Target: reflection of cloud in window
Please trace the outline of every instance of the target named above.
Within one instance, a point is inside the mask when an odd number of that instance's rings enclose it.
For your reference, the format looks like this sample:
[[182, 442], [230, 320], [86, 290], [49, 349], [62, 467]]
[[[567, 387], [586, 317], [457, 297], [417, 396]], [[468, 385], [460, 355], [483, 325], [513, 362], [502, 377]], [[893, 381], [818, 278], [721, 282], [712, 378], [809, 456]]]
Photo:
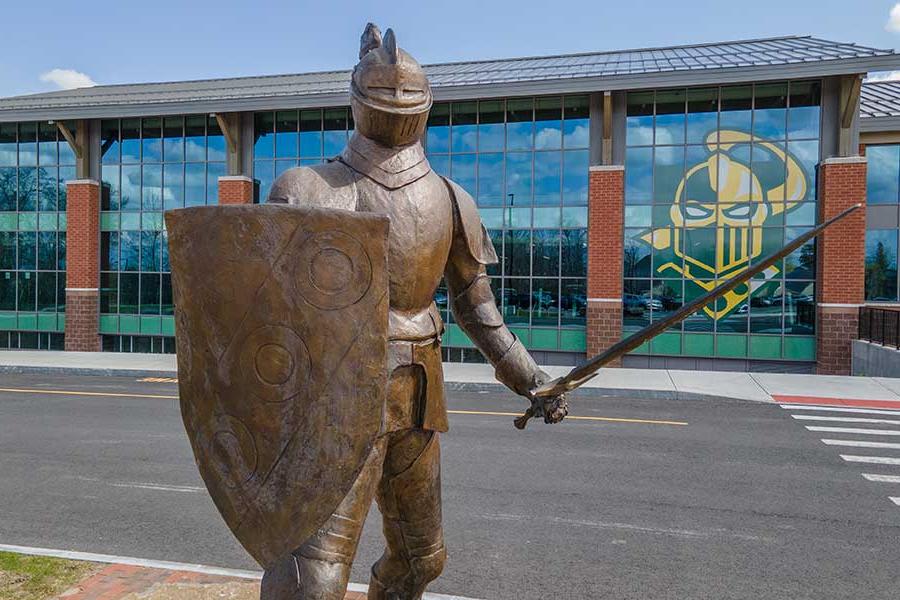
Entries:
[[192, 161], [206, 161], [206, 150], [205, 141], [200, 137], [200, 143], [196, 140], [188, 138], [185, 143], [185, 160], [189, 162]]
[[653, 128], [648, 126], [641, 126], [639, 127], [633, 127], [628, 129], [628, 139], [627, 141], [628, 145], [640, 146], [651, 145], [653, 144]]
[[535, 136], [535, 148], [539, 150], [544, 149], [558, 149], [560, 146], [561, 132], [561, 128], [543, 126], [539, 128]]
[[589, 146], [589, 126], [579, 124], [570, 132], [564, 135], [564, 145], [566, 148], [585, 147]]

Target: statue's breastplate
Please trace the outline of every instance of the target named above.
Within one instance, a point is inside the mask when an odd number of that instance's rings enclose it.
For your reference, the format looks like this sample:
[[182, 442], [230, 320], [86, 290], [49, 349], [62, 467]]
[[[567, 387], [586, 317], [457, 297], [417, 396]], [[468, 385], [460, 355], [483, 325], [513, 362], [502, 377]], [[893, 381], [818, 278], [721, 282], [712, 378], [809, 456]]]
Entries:
[[448, 258], [452, 240], [453, 224], [452, 204], [445, 184], [433, 171], [426, 176], [397, 189], [389, 189], [365, 177], [357, 181], [357, 210], [385, 214], [390, 217], [389, 249], [389, 287], [391, 311], [412, 319], [425, 317], [441, 279]]

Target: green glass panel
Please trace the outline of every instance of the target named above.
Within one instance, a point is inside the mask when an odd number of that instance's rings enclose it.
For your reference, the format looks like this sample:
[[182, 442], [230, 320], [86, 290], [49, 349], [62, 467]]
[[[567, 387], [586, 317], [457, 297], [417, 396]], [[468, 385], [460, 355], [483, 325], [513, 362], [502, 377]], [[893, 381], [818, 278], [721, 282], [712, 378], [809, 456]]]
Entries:
[[459, 327], [454, 324], [445, 324], [445, 330], [443, 336], [442, 343], [446, 346], [455, 346], [454, 339], [459, 331]]
[[159, 317], [140, 317], [140, 330], [141, 334], [150, 335], [159, 335], [161, 332], [161, 323]]
[[63, 314], [58, 314], [57, 317], [57, 327], [56, 331], [59, 332], [64, 332], [65, 330], [65, 315]]
[[23, 231], [35, 231], [37, 228], [37, 214], [33, 213], [19, 213], [18, 221], [19, 225], [19, 229]]
[[19, 313], [17, 316], [17, 329], [25, 331], [32, 331], [37, 330], [37, 315], [32, 313]]
[[560, 350], [579, 352], [586, 352], [586, 335], [584, 331], [564, 330], [560, 330]]
[[657, 204], [652, 206], [652, 225], [658, 227], [672, 226], [671, 203], [668, 204]]
[[815, 337], [809, 336], [785, 336], [784, 341], [784, 359], [793, 360], [814, 361], [816, 357], [816, 341]]
[[140, 318], [135, 315], [121, 315], [119, 318], [119, 329], [120, 333], [140, 333]]
[[761, 359], [780, 359], [782, 356], [782, 337], [780, 336], [750, 335], [750, 357]]
[[167, 336], [175, 336], [175, 328], [174, 317], [166, 316], [161, 317], [161, 325], [160, 330], [162, 335]]
[[0, 213], [0, 231], [15, 231], [17, 228], [17, 213]]
[[446, 346], [461, 347], [473, 347], [472, 343], [463, 331], [455, 324], [449, 324], [445, 333]]
[[37, 318], [37, 329], [41, 331], [57, 331], [57, 316], [54, 312], [50, 314], [39, 314]]
[[530, 345], [531, 341], [531, 331], [529, 328], [517, 327], [511, 327], [510, 331], [519, 338], [519, 339], [526, 347]]
[[144, 212], [142, 218], [142, 230], [147, 231], [159, 231], [163, 229], [163, 218], [161, 212]]
[[714, 354], [714, 338], [713, 334], [694, 333], [684, 333], [684, 354], [690, 356], [712, 357]]
[[116, 315], [101, 314], [99, 321], [99, 329], [100, 333], [111, 334], [115, 334], [119, 333], [119, 317]]
[[[650, 349], [650, 342], [646, 342], [637, 347], [628, 354], [635, 354], [644, 355], [649, 353]], [[627, 337], [629, 333], [634, 333], [632, 332], [624, 332], [623, 335], [623, 339]]]
[[543, 329], [537, 328], [532, 330], [531, 335], [531, 340], [529, 347], [534, 349], [551, 350], [557, 350], [559, 345], [558, 336], [558, 329]]
[[100, 218], [100, 223], [101, 231], [116, 231], [120, 230], [119, 221], [120, 216], [118, 212], [102, 212]]
[[50, 231], [58, 229], [58, 213], [41, 213], [39, 216], [39, 229], [43, 231]]
[[58, 231], [66, 231], [67, 227], [67, 213], [58, 213]]
[[16, 313], [0, 313], [0, 330], [15, 330], [17, 327]]
[[121, 214], [121, 230], [140, 230], [140, 213], [136, 212], [126, 212]]
[[742, 358], [747, 356], [747, 335], [717, 335], [717, 354], [719, 357]]
[[656, 354], [677, 355], [681, 354], [681, 333], [666, 332], [659, 335], [651, 340], [651, 353]]

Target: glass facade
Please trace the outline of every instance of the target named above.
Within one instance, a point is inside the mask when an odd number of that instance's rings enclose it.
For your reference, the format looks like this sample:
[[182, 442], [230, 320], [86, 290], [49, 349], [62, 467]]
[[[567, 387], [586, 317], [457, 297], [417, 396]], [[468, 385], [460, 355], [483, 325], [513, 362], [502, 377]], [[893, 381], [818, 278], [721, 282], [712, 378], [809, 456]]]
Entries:
[[257, 202], [264, 201], [275, 178], [291, 167], [319, 164], [326, 158], [334, 157], [343, 151], [353, 127], [351, 114], [348, 108], [296, 110], [257, 113], [254, 118], [254, 178], [259, 181]]
[[[812, 227], [816, 220], [816, 169], [820, 154], [820, 84], [817, 80], [636, 92], [627, 95], [623, 327], [625, 335], [665, 316], [773, 252]], [[812, 241], [777, 265], [642, 347], [639, 354], [810, 361], [815, 359], [815, 247]]]
[[170, 268], [168, 263], [167, 238], [163, 223], [163, 211], [174, 208], [215, 204], [218, 200], [218, 178], [226, 174], [226, 143], [215, 117], [187, 116], [102, 120], [101, 125], [101, 190], [100, 331], [103, 336], [103, 349], [115, 351], [174, 352], [174, 328]]
[[[508, 323], [530, 349], [584, 352], [585, 345], [588, 153], [589, 124], [587, 96], [480, 101], [434, 105], [426, 133], [426, 150], [434, 171], [451, 177], [475, 197], [501, 262], [489, 269], [496, 297]], [[265, 112], [255, 114], [254, 176], [259, 182], [259, 199], [265, 199], [275, 177], [292, 166], [316, 164], [341, 152], [353, 127], [349, 109], [335, 109]], [[467, 349], [473, 346], [451, 318], [446, 289], [440, 288], [435, 296], [447, 322], [445, 347]], [[456, 352], [466, 360], [479, 360], [473, 352]]]
[[[75, 155], [54, 123], [0, 123], [0, 348], [25, 348], [62, 349], [65, 314], [66, 206], [66, 181], [75, 179]], [[67, 124], [73, 132], [75, 125]]]
[[[431, 164], [437, 172], [450, 177], [474, 196], [501, 263], [488, 268], [497, 302], [506, 322], [529, 349], [580, 352], [585, 350], [589, 112], [586, 96], [571, 96], [459, 102], [435, 105], [430, 116], [426, 137], [426, 150]], [[439, 289], [436, 300], [448, 324], [444, 346], [466, 348], [472, 344], [453, 321], [445, 288]], [[472, 353], [461, 353], [462, 360], [480, 360]]]
[[[883, 223], [878, 219], [869, 219], [867, 223], [866, 240], [865, 289], [865, 300], [873, 302], [898, 302], [898, 229], [895, 225], [897, 215], [894, 211], [895, 223], [887, 222]], [[867, 205], [872, 206], [900, 206], [900, 145], [894, 144], [866, 146], [867, 170]]]

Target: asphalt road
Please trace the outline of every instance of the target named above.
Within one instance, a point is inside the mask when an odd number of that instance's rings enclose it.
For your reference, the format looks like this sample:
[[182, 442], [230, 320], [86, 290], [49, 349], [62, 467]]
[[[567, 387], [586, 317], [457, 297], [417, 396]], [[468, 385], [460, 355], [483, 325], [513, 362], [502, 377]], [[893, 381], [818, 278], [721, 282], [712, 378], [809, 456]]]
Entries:
[[[513, 429], [510, 416], [451, 414], [451, 431], [443, 437], [444, 520], [450, 561], [431, 591], [483, 599], [610, 598], [620, 599], [729, 598], [767, 599], [900, 598], [900, 507], [888, 498], [900, 496], [900, 485], [863, 480], [862, 472], [900, 475], [900, 466], [849, 463], [839, 455], [849, 449], [822, 444], [823, 433], [811, 431], [779, 406], [740, 402], [611, 400], [586, 399], [572, 402], [572, 414], [616, 420], [571, 420], [555, 427], [533, 422], [524, 433]], [[1, 375], [0, 384], [0, 543], [243, 568], [256, 568], [225, 526], [202, 487], [180, 420], [176, 399], [142, 398], [119, 394], [175, 396], [175, 384], [139, 382], [132, 378]], [[519, 411], [523, 404], [512, 396], [492, 393], [452, 393], [449, 407], [455, 411]], [[380, 531], [374, 510], [367, 525], [352, 581], [366, 583], [369, 565], [380, 555]], [[850, 453], [900, 457], [899, 450], [853, 448]], [[878, 436], [843, 435], [844, 439], [882, 439]], [[643, 423], [632, 420], [673, 421], [687, 424]], [[49, 391], [85, 391], [89, 396]]]

